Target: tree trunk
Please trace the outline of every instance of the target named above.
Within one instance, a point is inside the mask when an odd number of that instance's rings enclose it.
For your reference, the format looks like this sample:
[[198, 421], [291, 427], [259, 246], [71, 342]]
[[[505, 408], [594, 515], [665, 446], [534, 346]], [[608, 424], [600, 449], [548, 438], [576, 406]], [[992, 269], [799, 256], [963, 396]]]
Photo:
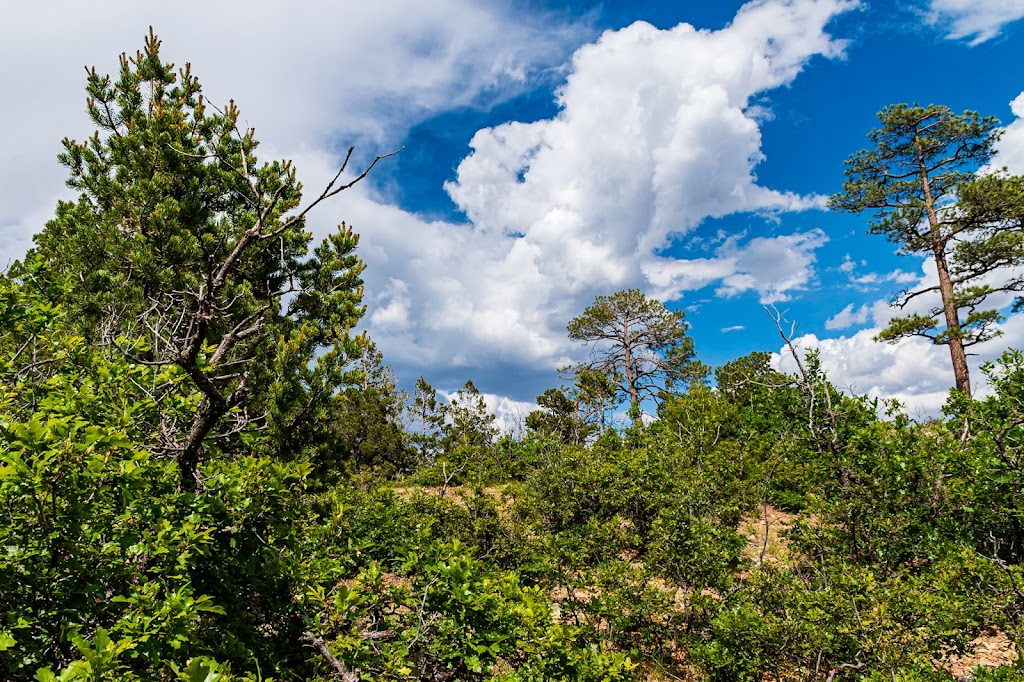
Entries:
[[178, 456], [179, 476], [179, 490], [186, 492], [194, 492], [199, 488], [200, 480], [198, 474], [198, 466], [202, 458], [204, 440], [216, 423], [226, 410], [221, 410], [204, 395], [200, 402], [185, 441], [182, 451]]
[[956, 388], [967, 396], [971, 395], [969, 372], [963, 340], [960, 334], [960, 326], [953, 288], [944, 251], [937, 251], [935, 256], [946, 324], [950, 335], [947, 343], [949, 347], [955, 378]]
[[940, 231], [940, 226], [933, 199], [927, 170], [925, 166], [923, 151], [918, 137], [918, 152], [920, 175], [928, 220], [933, 254], [936, 263], [938, 278], [948, 336], [947, 344], [949, 348], [955, 377], [956, 389], [968, 396], [971, 395], [969, 372], [963, 341], [960, 331], [960, 324], [954, 289], [949, 272], [945, 251], [946, 243]]
[[635, 426], [639, 422], [642, 426], [642, 420], [640, 416], [640, 412], [638, 388], [636, 385], [637, 381], [632, 363], [632, 357], [631, 338], [629, 334], [629, 330], [628, 321], [623, 321], [624, 356], [625, 372], [627, 385], [630, 397], [630, 411]]

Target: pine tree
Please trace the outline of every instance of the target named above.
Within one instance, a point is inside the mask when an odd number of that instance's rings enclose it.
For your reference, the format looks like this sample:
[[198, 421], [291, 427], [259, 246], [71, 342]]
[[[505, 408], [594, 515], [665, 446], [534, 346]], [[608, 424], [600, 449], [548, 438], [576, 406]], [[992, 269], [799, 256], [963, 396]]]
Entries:
[[303, 449], [316, 439], [316, 424], [325, 423], [334, 391], [359, 377], [349, 362], [361, 354], [366, 339], [349, 332], [364, 312], [356, 234], [344, 225], [310, 252], [310, 236], [304, 225], [311, 208], [363, 179], [376, 160], [361, 174], [343, 179], [352, 149], [334, 179], [317, 198], [303, 207], [295, 170], [289, 161], [258, 162], [254, 131], [239, 129], [240, 112], [232, 101], [222, 111], [207, 103], [189, 65], [179, 70], [161, 58], [159, 41], [151, 30], [143, 50], [130, 58], [123, 54], [117, 79], [88, 70], [87, 111], [98, 131], [83, 143], [65, 139], [60, 161], [69, 169], [68, 185], [79, 192], [76, 200], [60, 202], [21, 272], [21, 279], [54, 292], [62, 289], [49, 283], [71, 279], [74, 293], [62, 301], [86, 338], [141, 363], [177, 368], [177, 380], [139, 388], [164, 407], [147, 448], [178, 461], [183, 489], [200, 486], [198, 467], [209, 449], [244, 449], [263, 436], [280, 450]]
[[468, 379], [463, 387], [458, 390], [446, 410], [448, 420], [443, 429], [445, 451], [451, 451], [458, 447], [484, 448], [490, 446], [499, 431], [495, 424], [496, 417], [488, 411], [484, 398], [472, 381]]
[[431, 461], [435, 457], [440, 446], [440, 439], [439, 434], [444, 424], [446, 411], [437, 399], [436, 390], [421, 376], [416, 383], [408, 413], [411, 422], [411, 427], [414, 431], [413, 440], [419, 448], [421, 456], [424, 461]]
[[341, 446], [353, 468], [358, 471], [371, 467], [381, 473], [392, 475], [409, 472], [413, 463], [413, 452], [402, 424], [402, 415], [408, 394], [398, 388], [397, 380], [389, 366], [383, 363], [383, 355], [371, 341], [359, 361], [362, 377], [359, 385], [347, 388], [338, 395], [338, 415], [335, 428]]
[[[957, 264], [956, 245], [967, 240], [991, 256], [998, 240], [987, 243], [980, 233], [1002, 220], [1000, 215], [977, 220], [970, 209], [956, 204], [957, 196], [969, 194], [974, 172], [989, 161], [998, 136], [997, 121], [969, 111], [959, 115], [945, 107], [934, 105], [924, 107], [901, 104], [889, 106], [877, 115], [883, 124], [868, 134], [875, 148], [856, 152], [847, 162], [845, 192], [832, 196], [829, 206], [838, 211], [858, 212], [875, 210], [869, 230], [899, 244], [903, 253], [928, 254], [936, 264], [938, 284], [911, 292], [902, 292], [893, 299], [899, 309], [920, 295], [939, 292], [941, 303], [926, 314], [913, 314], [893, 319], [876, 339], [891, 342], [910, 336], [922, 336], [949, 347], [957, 389], [969, 395], [971, 388], [965, 348], [991, 338], [1001, 317], [997, 310], [978, 310], [980, 303], [997, 289], [977, 284], [978, 278], [994, 269], [992, 261], [979, 268], [969, 262], [984, 263], [987, 257], [971, 258], [963, 252], [962, 266]], [[1019, 246], [1013, 260], [1020, 262]]]
[[642, 401], [647, 398], [658, 398], [706, 375], [707, 370], [695, 357], [693, 342], [686, 332], [688, 328], [682, 311], [670, 311], [659, 301], [648, 298], [638, 290], [626, 290], [607, 296], [598, 296], [594, 303], [568, 324], [569, 338], [593, 345], [591, 361], [576, 368], [578, 373], [585, 371], [596, 372], [607, 377], [629, 401], [631, 415], [636, 423], [640, 418]]

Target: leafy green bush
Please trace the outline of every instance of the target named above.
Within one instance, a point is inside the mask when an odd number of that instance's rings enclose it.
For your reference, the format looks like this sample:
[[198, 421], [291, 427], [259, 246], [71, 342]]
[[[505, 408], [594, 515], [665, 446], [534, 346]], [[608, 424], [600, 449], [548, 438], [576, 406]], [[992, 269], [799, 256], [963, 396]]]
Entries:
[[538, 587], [522, 587], [514, 573], [496, 571], [476, 558], [460, 542], [435, 546], [441, 555], [436, 560], [412, 554], [399, 573], [386, 573], [378, 563], [369, 563], [352, 581], [340, 583], [331, 589], [317, 588], [305, 594], [306, 607], [320, 612], [316, 625], [334, 656], [371, 679], [390, 680], [406, 679], [595, 680], [626, 680], [634, 666], [627, 656], [590, 647], [580, 640], [580, 630], [554, 621], [549, 601]]

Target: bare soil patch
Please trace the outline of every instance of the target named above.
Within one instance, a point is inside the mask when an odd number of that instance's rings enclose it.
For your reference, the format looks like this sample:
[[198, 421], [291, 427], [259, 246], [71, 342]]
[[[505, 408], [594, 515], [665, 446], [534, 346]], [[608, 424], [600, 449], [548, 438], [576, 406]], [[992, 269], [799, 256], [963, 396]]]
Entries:
[[488, 487], [480, 489], [464, 486], [412, 486], [408, 487], [391, 488], [393, 492], [404, 501], [408, 501], [418, 494], [451, 500], [455, 504], [466, 506], [466, 499], [473, 496], [477, 490], [481, 490], [483, 494], [502, 503], [511, 502], [511, 498], [501, 487]]
[[756, 565], [764, 563], [779, 565], [786, 565], [791, 557], [791, 552], [784, 532], [793, 525], [796, 516], [770, 505], [765, 506], [741, 518], [738, 530], [749, 541], [741, 554]]
[[962, 656], [950, 656], [942, 662], [941, 667], [953, 675], [955, 680], [962, 680], [966, 681], [972, 679], [972, 672], [977, 666], [988, 667], [996, 667], [1012, 664], [1017, 658], [1018, 654], [1013, 644], [1003, 632], [995, 631], [978, 637], [972, 642], [973, 652]]

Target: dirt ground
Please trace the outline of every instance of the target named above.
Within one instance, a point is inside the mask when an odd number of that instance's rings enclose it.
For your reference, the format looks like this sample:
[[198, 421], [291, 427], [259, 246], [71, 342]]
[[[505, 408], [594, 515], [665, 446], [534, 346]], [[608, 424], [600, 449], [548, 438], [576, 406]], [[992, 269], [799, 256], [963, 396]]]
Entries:
[[1012, 663], [1016, 660], [1017, 653], [1012, 643], [1004, 633], [996, 631], [976, 638], [972, 643], [974, 648], [973, 653], [963, 656], [951, 656], [942, 662], [942, 668], [950, 672], [956, 680], [962, 680], [966, 681], [972, 679], [972, 672], [977, 666], [990, 667], [996, 667]]
[[743, 551], [743, 557], [759, 565], [766, 562], [770, 564], [786, 564], [791, 555], [784, 533], [793, 523], [796, 516], [769, 505], [741, 518], [738, 531], [749, 540]]

